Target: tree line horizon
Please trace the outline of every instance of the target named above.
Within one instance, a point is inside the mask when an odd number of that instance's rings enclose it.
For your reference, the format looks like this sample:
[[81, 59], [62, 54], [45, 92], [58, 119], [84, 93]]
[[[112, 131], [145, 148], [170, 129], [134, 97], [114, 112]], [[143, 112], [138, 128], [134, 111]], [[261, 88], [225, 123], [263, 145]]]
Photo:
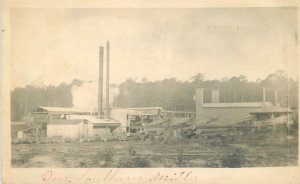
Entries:
[[[182, 81], [175, 78], [171, 78], [153, 81], [148, 80], [145, 76], [139, 81], [130, 77], [118, 85], [114, 84], [109, 85], [119, 88], [119, 94], [112, 99], [112, 103], [114, 107], [151, 107], [156, 106], [168, 110], [195, 111], [195, 104], [194, 97], [196, 88], [203, 88], [219, 90], [220, 98], [220, 103], [247, 102], [261, 102], [263, 99], [263, 88], [277, 90], [278, 102], [281, 106], [290, 107], [294, 109], [298, 109], [298, 79], [289, 78], [284, 70], [278, 70], [268, 75], [265, 79], [258, 79], [255, 81], [248, 81], [245, 75], [234, 76], [230, 78], [223, 78], [220, 80], [206, 80], [204, 75], [201, 72], [191, 76], [189, 80]], [[85, 81], [79, 79], [75, 79], [69, 83], [62, 82], [58, 86], [41, 84], [37, 85], [33, 84], [28, 85], [11, 90], [11, 120], [15, 121], [19, 121], [31, 111], [39, 106], [73, 107], [72, 86], [81, 86]], [[271, 90], [266, 90], [266, 100], [274, 103], [274, 92]], [[204, 95], [205, 101], [208, 101], [209, 95], [208, 93]]]

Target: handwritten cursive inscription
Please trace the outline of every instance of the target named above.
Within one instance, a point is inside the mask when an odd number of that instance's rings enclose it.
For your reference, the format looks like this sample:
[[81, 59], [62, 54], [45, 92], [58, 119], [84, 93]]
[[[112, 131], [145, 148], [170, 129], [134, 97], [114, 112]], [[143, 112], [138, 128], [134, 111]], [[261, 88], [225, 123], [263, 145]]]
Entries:
[[114, 182], [112, 183], [133, 182], [139, 182], [162, 183], [172, 183], [172, 182], [176, 183], [180, 182], [181, 183], [193, 183], [197, 182], [197, 176], [191, 171], [181, 171], [169, 173], [158, 172], [154, 174], [149, 176], [137, 175], [132, 174], [128, 175], [122, 173], [122, 169], [111, 169], [105, 172], [104, 171], [104, 175], [99, 176], [95, 169], [87, 169], [81, 174], [75, 176], [53, 171], [55, 170], [48, 170], [42, 173], [41, 179], [43, 183], [48, 184], [57, 184], [55, 183], [64, 184], [77, 184], [100, 183], [100, 182], [107, 183]]

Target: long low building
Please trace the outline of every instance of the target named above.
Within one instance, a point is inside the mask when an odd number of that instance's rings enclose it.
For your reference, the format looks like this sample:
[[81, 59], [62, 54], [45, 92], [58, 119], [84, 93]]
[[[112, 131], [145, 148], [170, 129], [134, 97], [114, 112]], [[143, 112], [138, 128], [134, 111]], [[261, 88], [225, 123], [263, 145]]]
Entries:
[[75, 108], [53, 107], [46, 107], [40, 106], [31, 112], [33, 119], [33, 123], [40, 126], [41, 132], [46, 132], [45, 137], [54, 137], [75, 138], [97, 136], [105, 136], [112, 135], [115, 130], [120, 127], [121, 123], [115, 120], [109, 119], [110, 120], [105, 119], [101, 119], [91, 115], [92, 113], [89, 111]]
[[[286, 111], [290, 112], [291, 110], [281, 107], [275, 101], [275, 104], [264, 100], [261, 102], [250, 102], [228, 103], [219, 103], [219, 90], [210, 90], [211, 94], [210, 95], [210, 102], [204, 102], [204, 88], [197, 88], [195, 97], [196, 103], [196, 121], [201, 123], [202, 122], [206, 122], [210, 121], [220, 123], [224, 125], [233, 124], [247, 119], [252, 118], [252, 115], [261, 113], [262, 114], [268, 112], [268, 110], [272, 110], [276, 109], [279, 113], [280, 112], [284, 113]], [[263, 94], [263, 95], [265, 99], [265, 94]], [[277, 99], [277, 96], [274, 98]]]

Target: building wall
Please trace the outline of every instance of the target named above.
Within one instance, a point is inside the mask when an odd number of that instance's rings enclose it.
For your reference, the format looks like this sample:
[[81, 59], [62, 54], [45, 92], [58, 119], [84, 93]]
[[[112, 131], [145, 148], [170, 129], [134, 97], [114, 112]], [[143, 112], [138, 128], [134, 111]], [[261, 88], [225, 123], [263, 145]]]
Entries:
[[92, 136], [93, 134], [93, 125], [89, 122], [88, 121], [85, 125], [83, 121], [82, 121], [78, 123], [68, 123], [67, 121], [69, 120], [65, 120], [66, 122], [64, 123], [48, 123], [47, 126], [47, 137], [62, 136], [60, 137], [69, 138], [75, 138]]
[[195, 97], [196, 101], [196, 120], [199, 121], [215, 120], [221, 123], [232, 123], [251, 116], [249, 112], [261, 109], [262, 107], [262, 103], [219, 103], [219, 92], [214, 90], [212, 92], [212, 100], [210, 100], [214, 103], [204, 103], [203, 98], [203, 89], [198, 89], [197, 88]]
[[127, 109], [111, 109], [111, 118], [120, 122], [121, 123], [121, 127], [124, 128], [125, 128], [130, 125], [127, 123], [127, 119], [128, 111]]
[[80, 124], [48, 124], [47, 127], [47, 137], [62, 136], [62, 137], [71, 138], [78, 138], [80, 135]]
[[94, 135], [93, 132], [93, 123], [89, 122], [88, 125], [88, 136], [93, 136]]
[[248, 108], [242, 107], [244, 108], [234, 107], [220, 107], [222, 108], [214, 107], [198, 107], [197, 110], [196, 114], [196, 118], [198, 121], [215, 120], [224, 123], [229, 123], [233, 122], [238, 121], [244, 118], [251, 117], [250, 112], [253, 111], [260, 109], [261, 108], [254, 108], [250, 107]]
[[93, 136], [93, 124], [91, 122], [85, 121], [86, 122], [81, 122], [79, 126], [79, 136], [82, 137], [88, 137]]

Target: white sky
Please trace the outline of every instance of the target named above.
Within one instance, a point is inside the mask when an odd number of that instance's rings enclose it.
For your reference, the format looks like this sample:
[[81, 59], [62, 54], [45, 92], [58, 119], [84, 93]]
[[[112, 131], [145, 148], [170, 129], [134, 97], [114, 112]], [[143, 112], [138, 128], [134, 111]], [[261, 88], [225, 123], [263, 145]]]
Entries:
[[[181, 80], [186, 80], [197, 73], [201, 72], [209, 79], [218, 79], [244, 74], [250, 81], [259, 78], [264, 78], [269, 74], [279, 69], [287, 70], [291, 77], [297, 78], [296, 8], [256, 8], [212, 9], [206, 9], [11, 9], [10, 37], [11, 43], [11, 71], [12, 87], [23, 86], [34, 81], [40, 81], [46, 84], [52, 84], [56, 85], [62, 82], [69, 82], [75, 78], [96, 81], [98, 77], [98, 49], [100, 45], [105, 46], [106, 40], [110, 40], [111, 50], [111, 83], [120, 83], [130, 76], [134, 78], [141, 78], [146, 77], [151, 80], [158, 80], [166, 78], [175, 77]], [[284, 47], [288, 53], [283, 54]]]

